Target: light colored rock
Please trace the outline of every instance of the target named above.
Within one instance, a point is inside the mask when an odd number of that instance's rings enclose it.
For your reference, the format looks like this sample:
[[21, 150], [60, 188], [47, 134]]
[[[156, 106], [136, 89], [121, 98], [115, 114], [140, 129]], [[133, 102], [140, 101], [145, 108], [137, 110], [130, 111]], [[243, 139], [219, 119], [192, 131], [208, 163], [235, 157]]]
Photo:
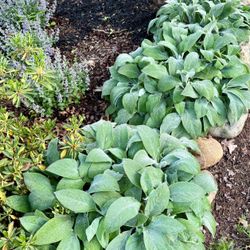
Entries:
[[201, 169], [206, 169], [212, 166], [213, 166], [219, 162], [223, 156], [223, 150], [221, 144], [216, 140], [212, 138], [199, 138], [196, 140], [201, 152], [200, 155], [196, 156], [201, 166]]
[[220, 138], [231, 139], [237, 137], [242, 131], [244, 127], [246, 121], [248, 117], [248, 114], [243, 114], [245, 115], [242, 115], [238, 122], [232, 125], [228, 124], [228, 123], [221, 127], [218, 127], [212, 128], [209, 130], [209, 134], [214, 137]]
[[250, 41], [246, 43], [241, 45], [241, 54], [240, 56], [242, 61], [249, 66], [250, 66]]

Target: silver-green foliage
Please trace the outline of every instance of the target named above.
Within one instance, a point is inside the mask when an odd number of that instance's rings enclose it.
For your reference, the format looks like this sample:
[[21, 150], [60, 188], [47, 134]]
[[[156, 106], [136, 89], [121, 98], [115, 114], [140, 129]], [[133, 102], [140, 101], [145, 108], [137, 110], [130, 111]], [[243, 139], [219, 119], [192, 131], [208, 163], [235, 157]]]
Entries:
[[[116, 125], [110, 122], [100, 121], [97, 123], [84, 127], [83, 132], [86, 137], [85, 154], [80, 154], [78, 161], [71, 159], [59, 159], [55, 147], [46, 155], [56, 155], [54, 160], [43, 173], [27, 172], [24, 176], [24, 180], [30, 193], [26, 196], [20, 197], [16, 196], [8, 198], [13, 209], [27, 213], [20, 220], [23, 227], [34, 236], [31, 241], [34, 246], [57, 246], [57, 249], [84, 249], [105, 249], [112, 250], [123, 249], [127, 250], [178, 249], [203, 249], [204, 236], [201, 230], [204, 225], [214, 236], [216, 224], [211, 212], [211, 208], [207, 198], [209, 190], [215, 192], [217, 188], [212, 178], [200, 171], [199, 163], [189, 150], [198, 151], [196, 143], [185, 138], [177, 139], [165, 133], [161, 133], [144, 125], [133, 127], [126, 125]], [[49, 211], [56, 205], [60, 204], [61, 210], [66, 212], [54, 215]], [[207, 183], [204, 190], [203, 182]]]
[[[221, 126], [226, 122], [234, 123], [250, 108], [250, 80], [249, 67], [239, 59], [240, 43], [249, 36], [249, 8], [236, 7], [232, 1], [213, 3], [209, 1], [196, 1], [190, 5], [173, 2], [168, 4], [159, 11], [159, 16], [150, 23], [149, 30], [154, 36], [154, 41], [144, 40], [140, 48], [129, 54], [121, 54], [110, 69], [111, 79], [105, 82], [103, 89], [103, 96], [109, 99], [111, 104], [107, 111], [114, 116], [116, 123], [145, 124], [151, 127], [159, 128], [163, 131], [176, 136], [189, 136], [193, 138], [206, 134], [210, 127]], [[246, 36], [240, 35], [243, 32]]]

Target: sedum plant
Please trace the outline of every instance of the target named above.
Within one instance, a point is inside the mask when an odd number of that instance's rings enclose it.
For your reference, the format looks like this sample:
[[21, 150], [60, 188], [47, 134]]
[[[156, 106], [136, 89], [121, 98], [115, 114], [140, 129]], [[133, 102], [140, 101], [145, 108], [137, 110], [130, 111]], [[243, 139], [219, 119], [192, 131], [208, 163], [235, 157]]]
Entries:
[[10, 207], [24, 214], [20, 219], [21, 224], [27, 233], [31, 235], [30, 244], [40, 249], [65, 249], [70, 248], [76, 250], [105, 249], [110, 250], [124, 249], [128, 250], [141, 249], [204, 249], [204, 236], [201, 229], [204, 225], [214, 236], [216, 224], [211, 212], [211, 208], [207, 197], [209, 193], [217, 189], [213, 179], [207, 174], [200, 171], [199, 163], [189, 151], [198, 151], [196, 143], [186, 138], [177, 139], [165, 133], [160, 133], [155, 130], [143, 125], [139, 126], [117, 125], [110, 122], [101, 121], [84, 127], [83, 132], [85, 136], [85, 151], [78, 154], [78, 159], [68, 158], [60, 159], [56, 141], [52, 141], [46, 154], [49, 167], [43, 172], [32, 171], [24, 173], [24, 181], [29, 191], [29, 195], [19, 196], [9, 196], [6, 202]]
[[[155, 32], [155, 41], [144, 40], [138, 50], [129, 54], [121, 54], [110, 69], [111, 79], [105, 82], [103, 89], [103, 96], [110, 100], [111, 104], [107, 111], [114, 116], [116, 123], [145, 124], [151, 127], [159, 128], [163, 131], [178, 137], [185, 136], [196, 138], [208, 133], [211, 127], [221, 126], [227, 122], [234, 124], [249, 109], [250, 94], [249, 89], [250, 80], [249, 67], [239, 59], [240, 45], [237, 37], [228, 27], [220, 28], [220, 22], [213, 18], [208, 24], [190, 23], [186, 24], [174, 19], [170, 22], [164, 19], [172, 17], [169, 13], [166, 18], [163, 14], [163, 20], [160, 15], [150, 26]], [[165, 7], [169, 12], [173, 11], [170, 5]], [[236, 29], [241, 31], [241, 25]]]

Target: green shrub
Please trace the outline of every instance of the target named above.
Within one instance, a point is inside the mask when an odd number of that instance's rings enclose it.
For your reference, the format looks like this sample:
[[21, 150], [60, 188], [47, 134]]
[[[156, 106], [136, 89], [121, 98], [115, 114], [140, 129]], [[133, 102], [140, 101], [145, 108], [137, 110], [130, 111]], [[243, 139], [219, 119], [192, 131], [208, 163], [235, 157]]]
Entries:
[[[229, 26], [232, 20], [225, 15], [223, 17], [217, 16], [216, 12], [212, 11], [213, 15], [204, 15], [206, 9], [197, 11], [196, 19], [185, 20], [179, 9], [184, 6], [190, 11], [200, 5], [193, 4], [188, 7], [184, 4], [172, 4], [164, 6], [159, 12], [160, 16], [151, 23], [149, 28], [154, 35], [155, 42], [144, 40], [140, 48], [129, 54], [121, 54], [110, 69], [111, 79], [105, 82], [103, 89], [103, 96], [110, 100], [111, 104], [107, 111], [114, 116], [116, 123], [145, 124], [151, 127], [158, 128], [177, 137], [184, 136], [195, 138], [208, 133], [210, 127], [221, 126], [227, 122], [233, 124], [240, 118], [242, 114], [247, 113], [250, 103], [250, 80], [249, 67], [242, 62], [239, 57], [240, 51], [240, 45], [237, 32], [244, 32], [249, 25], [248, 12], [234, 8], [231, 14], [238, 22]], [[214, 5], [223, 12], [223, 3]], [[180, 16], [176, 15], [173, 5], [177, 8]], [[196, 23], [202, 17], [206, 18], [204, 22]], [[182, 19], [189, 23], [181, 23]]]
[[110, 122], [100, 121], [100, 122], [84, 127], [85, 145], [85, 151], [78, 154], [78, 161], [71, 158], [60, 159], [56, 141], [52, 141], [46, 154], [49, 165], [45, 172], [28, 172], [24, 174], [24, 181], [30, 192], [27, 196], [12, 196], [7, 199], [7, 204], [16, 210], [27, 214], [19, 219], [24, 229], [32, 235], [30, 241], [33, 246], [55, 246], [59, 243], [56, 249], [64, 249], [68, 247], [79, 249], [83, 244], [85, 249], [134, 249], [205, 249], [203, 245], [204, 239], [201, 228], [204, 224], [214, 236], [216, 226], [207, 197], [209, 193], [217, 189], [213, 180], [201, 171], [197, 160], [189, 151], [198, 151], [196, 143], [185, 138], [177, 139], [165, 133], [160, 134], [155, 130], [143, 125], [135, 127], [124, 125], [117, 126]]
[[[23, 173], [29, 169], [45, 169], [44, 162], [44, 152], [47, 147], [49, 141], [57, 136], [58, 128], [56, 130], [56, 121], [48, 119], [46, 120], [40, 119], [33, 122], [23, 115], [16, 117], [13, 113], [8, 112], [4, 109], [0, 109], [0, 248], [4, 246], [4, 249], [38, 249], [30, 246], [30, 238], [20, 226], [18, 222], [18, 213], [11, 209], [12, 204], [8, 196], [25, 195], [28, 191], [24, 183], [23, 177]], [[80, 117], [72, 116], [67, 123], [63, 124], [60, 132], [63, 136], [61, 137], [60, 148], [64, 156], [76, 157], [76, 153], [79, 153], [83, 151], [82, 145], [84, 137], [79, 133], [84, 119], [81, 115]], [[54, 139], [54, 142], [58, 142], [58, 139]]]

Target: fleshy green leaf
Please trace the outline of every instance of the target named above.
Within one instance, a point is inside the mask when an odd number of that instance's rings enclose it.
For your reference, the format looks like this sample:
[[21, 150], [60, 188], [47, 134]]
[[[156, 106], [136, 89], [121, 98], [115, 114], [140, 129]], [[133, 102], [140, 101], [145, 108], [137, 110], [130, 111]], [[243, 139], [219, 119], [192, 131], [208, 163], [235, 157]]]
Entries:
[[59, 202], [66, 208], [76, 213], [84, 213], [88, 212], [95, 211], [95, 205], [93, 200], [91, 196], [87, 193], [81, 190], [73, 189], [67, 189], [63, 190], [60, 190], [55, 192], [55, 195]]
[[169, 186], [170, 192], [170, 197], [173, 202], [183, 202], [183, 203], [187, 202], [191, 202], [195, 200], [199, 199], [205, 196], [205, 191], [198, 185], [194, 183], [188, 182], [178, 182]]
[[57, 161], [51, 164], [46, 170], [47, 171], [51, 173], [55, 174], [59, 176], [71, 179], [79, 179], [78, 167], [78, 163], [74, 159], [70, 159], [66, 158]]
[[130, 235], [131, 231], [126, 231], [121, 233], [112, 240], [107, 247], [106, 250], [125, 250], [126, 243], [128, 239], [128, 238]]
[[104, 227], [106, 232], [111, 233], [116, 231], [128, 221], [133, 218], [138, 214], [141, 204], [135, 199], [131, 197], [121, 197], [114, 201], [110, 206], [107, 211], [106, 215], [104, 219]]
[[142, 72], [151, 77], [156, 79], [160, 79], [164, 77], [166, 74], [167, 76], [167, 70], [165, 66], [156, 64], [149, 64], [149, 65], [143, 68], [142, 71]]
[[54, 243], [62, 240], [69, 237], [71, 235], [73, 223], [70, 216], [59, 216], [52, 219], [51, 219], [40, 228], [35, 234], [33, 239], [34, 245], [46, 245]]
[[59, 245], [58, 244], [57, 250], [78, 250], [82, 249], [80, 247], [80, 242], [76, 235], [74, 234], [73, 233], [70, 237], [62, 239], [62, 240]]
[[122, 66], [121, 66], [118, 71], [118, 73], [125, 76], [129, 78], [137, 78], [139, 76], [140, 72], [136, 64], [126, 64]]
[[13, 195], [8, 197], [7, 196], [6, 203], [8, 206], [16, 211], [24, 213], [31, 211], [30, 205], [29, 203], [28, 196]]
[[169, 203], [170, 194], [168, 186], [167, 182], [160, 184], [156, 189], [151, 191], [148, 197], [146, 204], [145, 211], [145, 215], [149, 217], [149, 216], [153, 217], [152, 216], [160, 215], [167, 207]]
[[138, 132], [141, 138], [143, 144], [145, 148], [148, 153], [154, 160], [158, 161], [159, 156], [160, 152], [160, 144], [159, 135], [155, 130], [143, 125], [137, 127]]

